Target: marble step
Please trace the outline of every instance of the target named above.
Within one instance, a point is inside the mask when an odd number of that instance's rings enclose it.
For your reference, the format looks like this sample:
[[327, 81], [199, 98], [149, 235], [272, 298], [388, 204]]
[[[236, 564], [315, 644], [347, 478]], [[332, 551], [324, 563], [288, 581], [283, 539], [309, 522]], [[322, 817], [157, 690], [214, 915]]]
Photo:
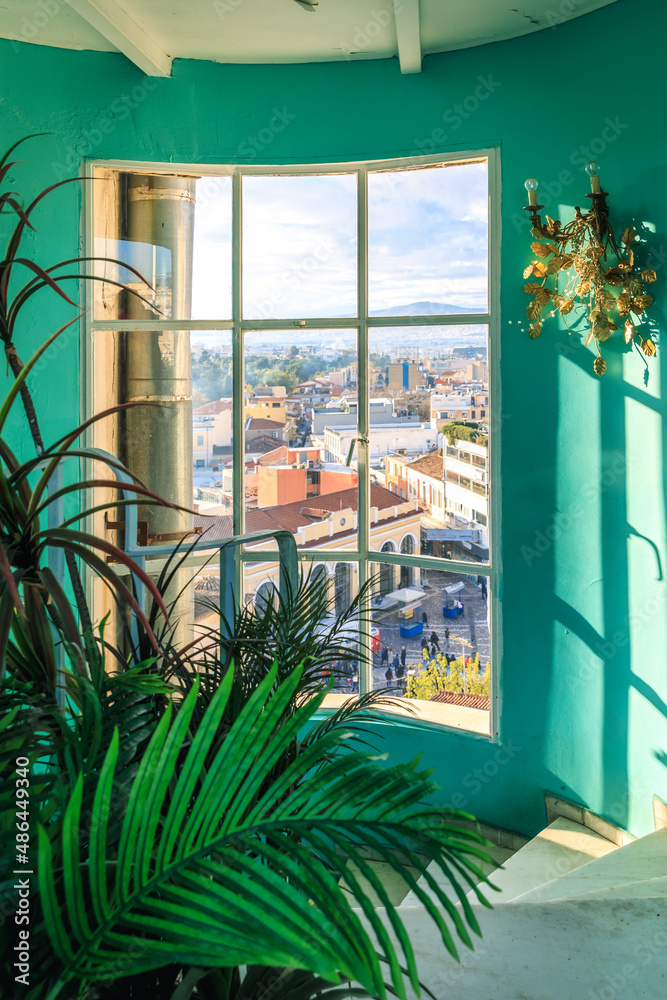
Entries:
[[461, 960], [460, 965], [447, 952], [423, 907], [401, 907], [400, 914], [414, 948], [420, 980], [438, 1000], [575, 1000], [598, 1000], [609, 997], [618, 1000], [661, 1000], [667, 996], [667, 956], [665, 922], [665, 895], [654, 895], [665, 890], [659, 878], [646, 885], [626, 884], [618, 897], [610, 887], [584, 896], [530, 903], [517, 899], [507, 904], [477, 911], [482, 937], [473, 936], [474, 952], [456, 940]]
[[[485, 894], [494, 907], [523, 895], [546, 883], [555, 880], [595, 859], [599, 859], [620, 849], [605, 838], [571, 820], [559, 817], [509, 859], [503, 868], [495, 871], [492, 882], [501, 892], [490, 891]], [[471, 903], [481, 905], [472, 889], [467, 898]]]
[[[507, 862], [516, 852], [510, 849], [493, 844], [490, 848], [484, 848], [493, 859], [493, 864], [485, 863], [479, 865], [485, 875], [489, 876]], [[435, 863], [431, 863], [427, 870], [438, 886], [447, 886], [451, 884], [441, 870]], [[415, 892], [411, 890], [405, 897], [401, 905], [409, 906], [420, 905], [420, 901]], [[432, 890], [428, 885], [423, 875], [418, 881], [418, 885], [431, 898], [435, 898]], [[472, 876], [474, 883], [479, 883], [480, 879]]]
[[536, 902], [562, 898], [570, 898], [612, 886], [617, 888], [626, 883], [638, 883], [667, 876], [667, 829], [660, 829], [656, 831], [559, 876], [522, 894], [519, 899]]

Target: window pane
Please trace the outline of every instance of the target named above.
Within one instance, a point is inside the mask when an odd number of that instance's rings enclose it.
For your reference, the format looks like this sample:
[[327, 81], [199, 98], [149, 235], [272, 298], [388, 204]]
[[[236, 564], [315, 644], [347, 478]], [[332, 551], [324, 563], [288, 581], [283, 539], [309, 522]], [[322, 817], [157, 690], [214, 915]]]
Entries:
[[196, 181], [196, 200], [194, 218], [192, 317], [196, 319], [231, 319], [232, 313], [232, 183], [230, 177], [203, 177]]
[[374, 652], [373, 657], [373, 685], [374, 689], [393, 687], [395, 696], [408, 698], [423, 718], [479, 732], [489, 732], [491, 680], [488, 582], [486, 576], [442, 572], [431, 569], [413, 569], [412, 589], [400, 588], [402, 568], [376, 563], [371, 566], [377, 581], [373, 601]]
[[[94, 283], [94, 314], [97, 319], [167, 320], [191, 318], [193, 282], [193, 239], [195, 226], [196, 180], [188, 177], [164, 175], [115, 173], [99, 169], [95, 174], [95, 227], [94, 256], [107, 259], [94, 261], [93, 272], [107, 281]], [[112, 282], [122, 282], [129, 290], [122, 289]]]
[[458, 164], [369, 173], [369, 307], [371, 315], [419, 315], [488, 312], [488, 172], [487, 161], [475, 163]]
[[207, 538], [229, 537], [232, 533], [232, 476], [233, 454], [232, 413], [232, 340], [230, 331], [193, 332], [191, 339], [193, 413], [192, 418], [192, 439], [194, 494], [194, 508], [198, 514], [196, 524], [204, 529]]
[[334, 175], [330, 176], [251, 176], [243, 178], [243, 313], [245, 318], [252, 319], [354, 316], [357, 310], [357, 254], [356, 175]]
[[370, 369], [370, 459], [372, 480], [420, 513], [421, 533], [415, 552], [452, 559], [486, 563], [489, 557], [489, 406], [487, 349], [488, 328], [483, 325], [462, 327], [448, 326], [434, 327], [374, 328], [369, 331]]
[[[94, 263], [95, 274], [107, 278], [109, 283], [96, 282], [93, 290], [95, 319], [231, 319], [232, 200], [231, 177], [186, 178], [166, 175], [124, 174], [98, 169], [95, 173], [95, 256], [110, 259]], [[120, 290], [112, 281], [126, 283], [137, 295]]]
[[248, 331], [245, 336], [245, 470], [246, 530], [292, 530], [300, 547], [329, 549], [356, 549], [358, 495], [355, 451], [349, 465], [345, 464], [357, 433], [357, 330], [285, 331]]

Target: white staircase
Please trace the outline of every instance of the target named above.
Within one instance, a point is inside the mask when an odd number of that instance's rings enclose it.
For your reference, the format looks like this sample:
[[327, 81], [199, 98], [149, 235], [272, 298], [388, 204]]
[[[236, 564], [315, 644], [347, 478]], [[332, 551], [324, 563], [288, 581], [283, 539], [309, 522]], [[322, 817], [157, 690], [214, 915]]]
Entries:
[[501, 892], [485, 891], [493, 907], [492, 911], [481, 905], [472, 891], [470, 895], [483, 937], [473, 936], [474, 952], [458, 942], [461, 964], [453, 960], [437, 937], [431, 920], [411, 892], [400, 905], [401, 916], [413, 943], [422, 981], [439, 1000], [667, 1000], [667, 828], [620, 847], [575, 821], [559, 818], [514, 854], [490, 878]]

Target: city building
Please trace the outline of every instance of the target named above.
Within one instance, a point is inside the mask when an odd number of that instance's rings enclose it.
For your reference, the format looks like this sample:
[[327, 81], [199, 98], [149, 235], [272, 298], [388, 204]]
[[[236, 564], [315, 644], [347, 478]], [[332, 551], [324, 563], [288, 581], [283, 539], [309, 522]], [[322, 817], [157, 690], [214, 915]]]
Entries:
[[209, 466], [224, 450], [231, 450], [232, 440], [232, 400], [228, 398], [224, 398], [199, 406], [193, 410], [192, 426], [193, 444], [193, 463], [195, 467]]
[[286, 390], [284, 386], [260, 386], [246, 397], [245, 412], [246, 417], [267, 418], [285, 423], [287, 418], [286, 413]]
[[280, 447], [258, 458], [256, 470], [257, 480], [257, 502], [259, 507], [276, 506], [294, 501], [331, 493], [357, 485], [357, 476], [353, 469], [332, 463], [323, 463], [320, 459], [320, 452], [318, 448], [296, 448]]
[[487, 439], [481, 436], [477, 443], [455, 438], [451, 445], [446, 439], [443, 443], [445, 506], [448, 522], [453, 530], [449, 535], [441, 536], [431, 534], [431, 538], [442, 540], [441, 554], [447, 557], [458, 558], [488, 559], [489, 547], [489, 471]]
[[439, 431], [445, 425], [453, 420], [483, 422], [487, 422], [489, 417], [489, 402], [488, 389], [478, 384], [472, 387], [462, 384], [454, 392], [442, 393], [433, 392], [431, 398], [431, 425]]
[[256, 417], [248, 416], [245, 425], [245, 432], [246, 450], [250, 452], [260, 439], [267, 441], [275, 449], [277, 441], [282, 442], [286, 442], [286, 425], [285, 421], [279, 421], [264, 417]]
[[[393, 418], [389, 421], [373, 421], [370, 426], [369, 447], [369, 457], [372, 464], [378, 461], [382, 462], [388, 453], [404, 450], [406, 454], [415, 456], [429, 450], [437, 444], [437, 432], [432, 429], [429, 423], [421, 422], [418, 417]], [[326, 461], [346, 463], [350, 451], [350, 447], [357, 434], [355, 417], [353, 425], [340, 427], [327, 424], [324, 428], [323, 440], [324, 456]], [[357, 462], [353, 454], [352, 461]]]
[[[316, 501], [306, 503], [302, 500], [254, 510], [248, 510], [246, 516], [246, 531], [285, 529], [293, 533], [300, 548], [327, 552], [351, 550], [356, 546], [358, 492], [356, 488], [348, 488], [319, 496]], [[371, 489], [370, 534], [372, 550], [411, 553], [418, 551], [422, 509], [416, 501], [396, 503], [396, 497], [380, 486], [373, 485]], [[336, 613], [341, 613], [358, 591], [357, 571], [350, 562], [319, 563], [315, 560], [312, 571], [327, 575], [336, 604]], [[278, 584], [278, 564], [265, 562], [247, 563], [244, 572], [245, 600], [256, 602], [265, 599], [271, 587]], [[197, 515], [194, 522], [210, 539], [227, 538], [232, 534], [232, 516], [211, 516]], [[390, 586], [419, 586], [419, 570], [399, 572], [399, 567], [390, 567]], [[262, 550], [274, 548], [274, 544], [263, 542], [253, 546]], [[211, 568], [210, 574], [215, 576], [217, 571]], [[382, 589], [386, 592], [387, 586], [384, 582]]]
[[388, 363], [386, 370], [386, 385], [390, 390], [401, 391], [410, 391], [427, 387], [428, 381], [424, 374], [424, 364], [420, 362], [405, 360]]

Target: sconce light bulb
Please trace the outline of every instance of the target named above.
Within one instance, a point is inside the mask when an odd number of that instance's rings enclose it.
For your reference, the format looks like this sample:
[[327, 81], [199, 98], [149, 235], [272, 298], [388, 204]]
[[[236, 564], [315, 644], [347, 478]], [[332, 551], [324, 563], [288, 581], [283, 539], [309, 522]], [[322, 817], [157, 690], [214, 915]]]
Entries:
[[592, 160], [585, 168], [585, 171], [590, 179], [592, 194], [600, 194], [601, 192], [600, 181], [598, 175], [600, 167], [598, 163]]
[[528, 178], [525, 182], [525, 187], [528, 192], [529, 200], [529, 206], [537, 206], [537, 199], [536, 190], [538, 186], [538, 181], [534, 178]]

